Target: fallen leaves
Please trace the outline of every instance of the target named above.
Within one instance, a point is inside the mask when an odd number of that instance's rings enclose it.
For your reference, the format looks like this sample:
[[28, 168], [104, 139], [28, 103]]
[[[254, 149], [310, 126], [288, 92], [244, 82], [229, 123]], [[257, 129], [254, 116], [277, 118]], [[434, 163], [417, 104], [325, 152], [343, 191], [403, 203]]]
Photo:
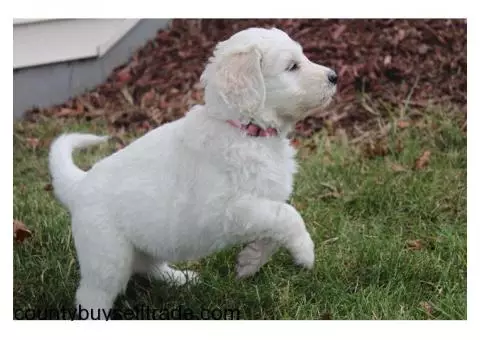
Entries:
[[415, 161], [414, 169], [418, 170], [423, 169], [429, 165], [431, 153], [429, 150], [427, 150], [423, 152]]
[[[410, 169], [417, 170], [423, 169], [427, 167], [430, 163], [431, 151], [425, 149], [421, 155], [416, 158], [414, 163]], [[401, 164], [391, 161], [387, 159], [386, 162], [386, 166], [390, 168], [394, 172], [405, 172], [409, 170], [407, 167]], [[397, 152], [401, 152], [403, 149], [403, 145], [397, 141], [396, 150]], [[372, 155], [384, 155], [385, 151], [381, 149], [381, 152], [377, 152], [376, 154], [371, 151]]]
[[26, 238], [31, 237], [32, 232], [26, 227], [24, 223], [18, 220], [14, 219], [13, 222], [13, 239], [18, 243], [23, 243], [23, 242]]
[[34, 150], [39, 146], [40, 142], [41, 141], [37, 138], [29, 137], [25, 139], [25, 140], [28, 146]]
[[82, 113], [72, 109], [74, 108], [62, 107], [58, 112], [56, 116], [60, 118], [65, 117], [74, 116], [79, 113]]
[[129, 104], [133, 106], [135, 105], [134, 100], [131, 95], [127, 87], [126, 86], [121, 89], [121, 92], [124, 98], [128, 103]]
[[428, 316], [432, 316], [432, 315], [434, 311], [432, 304], [428, 302], [424, 301], [420, 302], [420, 307]]
[[320, 316], [320, 320], [332, 320], [333, 318], [331, 313], [327, 311], [328, 312], [323, 312]]
[[404, 129], [409, 127], [410, 126], [410, 122], [408, 121], [403, 120], [399, 120], [398, 122], [397, 120], [397, 127], [401, 129]]
[[310, 138], [309, 139], [305, 139], [301, 141], [297, 140], [299, 139], [294, 139], [295, 141], [290, 143], [292, 146], [298, 150], [298, 154], [300, 158], [304, 159], [309, 157], [313, 154], [315, 154], [318, 147], [317, 143], [314, 139]]
[[[448, 98], [450, 102], [466, 112], [466, 86], [467, 82], [466, 65], [466, 23], [462, 20], [390, 20], [376, 19], [372, 20], [262, 19], [174, 19], [168, 29], [159, 31], [155, 37], [134, 53], [130, 60], [113, 71], [105, 82], [94, 89], [60, 105], [43, 109], [32, 109], [29, 114], [70, 118], [74, 117], [107, 118], [108, 123], [117, 129], [123, 126], [135, 130], [141, 121], [152, 121], [151, 128], [182, 117], [189, 107], [203, 101], [202, 90], [196, 87], [201, 73], [217, 42], [224, 40], [234, 33], [251, 26], [268, 27], [275, 26], [285, 31], [304, 46], [304, 50], [309, 58], [337, 70], [340, 75], [337, 94], [331, 108], [337, 120], [334, 127], [352, 128], [356, 124], [363, 124], [382, 109], [378, 107], [365, 108], [358, 93], [366, 94], [373, 102], [380, 102], [393, 106], [404, 105], [405, 98], [409, 98], [409, 109], [423, 108], [430, 104], [427, 98]], [[310, 135], [326, 126], [327, 117], [319, 113], [298, 126], [296, 133]], [[425, 74], [409, 97], [411, 89], [419, 74]], [[141, 115], [130, 107], [133, 103], [140, 107]], [[399, 129], [407, 128], [408, 121], [400, 121]]]
[[327, 193], [326, 193], [319, 196], [318, 195], [318, 199], [333, 198], [341, 198], [342, 196], [342, 194], [340, 192], [336, 191], [332, 191]]
[[332, 237], [334, 238], [330, 238], [322, 242], [323, 245], [326, 245], [335, 243], [339, 238], [340, 237]]
[[317, 199], [334, 198], [341, 198], [343, 193], [338, 189], [334, 186], [327, 183], [320, 183], [320, 185], [325, 187], [329, 189], [330, 191], [321, 195], [318, 196]]
[[404, 145], [401, 139], [397, 139], [396, 143], [395, 144], [395, 151], [398, 153], [402, 152], [404, 149]]
[[406, 243], [407, 249], [412, 250], [420, 250], [424, 248], [424, 244], [422, 240], [418, 239], [414, 240], [410, 240], [406, 241]]
[[332, 34], [333, 41], [334, 40], [338, 40], [338, 39], [346, 29], [348, 27], [344, 24], [340, 24]]
[[155, 104], [155, 93], [154, 89], [151, 89], [151, 90], [147, 92], [141, 97], [140, 104], [141, 107], [144, 108], [151, 106]]
[[52, 140], [51, 138], [42, 138], [42, 139], [35, 137], [23, 137], [22, 135], [22, 142], [27, 148], [33, 150], [31, 151], [36, 151], [40, 149], [42, 149], [49, 148], [50, 144], [51, 144]]
[[386, 66], [390, 65], [392, 60], [392, 57], [390, 55], [386, 55], [388, 56], [385, 56], [383, 63]]
[[374, 158], [379, 157], [383, 157], [389, 154], [389, 149], [387, 141], [384, 139], [379, 139], [381, 140], [376, 140], [370, 141], [363, 146], [363, 153], [366, 157], [371, 159]]
[[428, 45], [424, 44], [423, 44], [418, 47], [418, 53], [422, 55], [426, 54], [429, 50], [429, 49]]
[[116, 81], [122, 84], [126, 83], [130, 81], [132, 77], [131, 76], [130, 67], [125, 67], [117, 72], [116, 75]]
[[392, 163], [394, 164], [391, 164], [391, 168], [393, 172], [403, 172], [407, 171], [407, 169], [401, 165], [396, 163]]
[[115, 150], [118, 151], [124, 148], [127, 144], [119, 135], [113, 135], [111, 139], [115, 144]]

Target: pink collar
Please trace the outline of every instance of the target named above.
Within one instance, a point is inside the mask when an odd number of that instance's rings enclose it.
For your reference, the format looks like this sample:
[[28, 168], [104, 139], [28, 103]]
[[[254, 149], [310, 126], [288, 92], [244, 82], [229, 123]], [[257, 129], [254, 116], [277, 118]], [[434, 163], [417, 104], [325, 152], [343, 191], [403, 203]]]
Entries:
[[242, 130], [246, 131], [247, 135], [251, 136], [262, 137], [273, 136], [277, 136], [278, 132], [275, 128], [270, 128], [264, 129], [257, 125], [253, 123], [243, 124], [238, 120], [227, 120], [227, 124], [228, 123], [234, 127], [238, 128]]

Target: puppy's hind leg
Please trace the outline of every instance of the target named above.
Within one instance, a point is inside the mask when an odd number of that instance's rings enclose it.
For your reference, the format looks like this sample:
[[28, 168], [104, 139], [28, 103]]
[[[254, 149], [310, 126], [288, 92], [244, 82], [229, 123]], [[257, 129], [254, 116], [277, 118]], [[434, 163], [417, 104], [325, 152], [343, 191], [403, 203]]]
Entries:
[[197, 283], [199, 279], [198, 273], [188, 270], [181, 270], [175, 269], [169, 266], [167, 262], [156, 261], [147, 255], [137, 253], [135, 258], [134, 269], [136, 273], [150, 276], [155, 279], [164, 281], [173, 285], [180, 286], [189, 283]]
[[76, 242], [81, 247], [77, 247], [77, 252], [79, 260], [81, 277], [79, 286], [76, 293], [77, 317], [82, 320], [87, 319], [110, 319], [114, 316], [113, 305], [117, 296], [125, 291], [127, 284], [132, 273], [133, 257], [133, 250], [129, 244], [113, 237], [98, 238], [94, 240], [85, 238], [80, 243], [80, 237], [76, 237]]

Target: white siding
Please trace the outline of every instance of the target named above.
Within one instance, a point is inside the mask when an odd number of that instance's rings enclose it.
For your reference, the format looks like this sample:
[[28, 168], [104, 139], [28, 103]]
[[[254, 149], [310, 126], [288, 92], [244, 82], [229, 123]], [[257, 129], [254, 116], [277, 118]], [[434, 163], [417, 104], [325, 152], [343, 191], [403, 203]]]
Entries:
[[38, 19], [14, 19], [13, 40], [14, 44], [13, 65], [14, 69], [96, 57], [102, 56], [118, 41], [140, 21], [136, 19], [70, 19], [60, 20]]

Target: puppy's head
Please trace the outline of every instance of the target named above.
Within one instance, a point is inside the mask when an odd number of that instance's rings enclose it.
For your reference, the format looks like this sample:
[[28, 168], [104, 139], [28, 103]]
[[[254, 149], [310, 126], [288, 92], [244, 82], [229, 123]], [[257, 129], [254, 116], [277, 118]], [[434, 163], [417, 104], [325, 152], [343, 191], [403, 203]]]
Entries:
[[284, 32], [277, 29], [250, 28], [235, 34], [229, 39], [218, 44], [206, 68], [201, 77], [201, 81], [205, 88], [205, 98], [208, 109], [214, 114], [227, 118], [233, 118], [247, 120], [253, 120], [260, 125], [280, 127], [293, 123], [304, 118], [310, 109], [327, 106], [336, 90], [336, 73], [327, 67], [313, 63], [303, 54], [302, 47]]

